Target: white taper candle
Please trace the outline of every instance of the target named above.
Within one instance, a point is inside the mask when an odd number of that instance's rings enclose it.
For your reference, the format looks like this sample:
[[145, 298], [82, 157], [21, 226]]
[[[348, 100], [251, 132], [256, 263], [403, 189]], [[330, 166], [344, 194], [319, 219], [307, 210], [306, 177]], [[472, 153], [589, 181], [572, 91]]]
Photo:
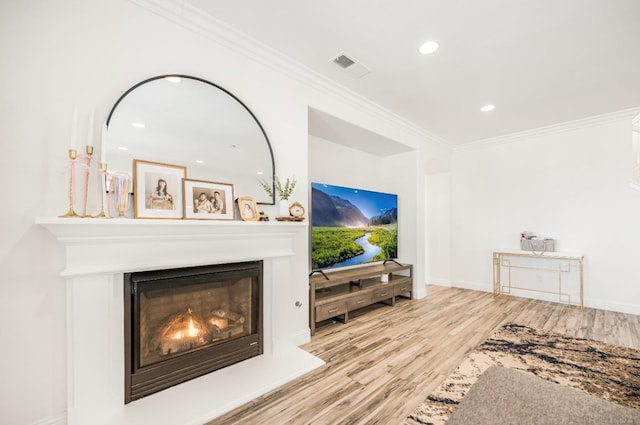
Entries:
[[95, 111], [92, 107], [91, 111], [90, 109], [89, 122], [87, 140], [87, 146], [93, 146], [94, 134], [94, 119]]
[[78, 109], [76, 105], [74, 108], [73, 115], [71, 133], [71, 142], [70, 149], [75, 150], [77, 146], [77, 137], [78, 115]]
[[106, 123], [103, 123], [102, 127], [101, 136], [101, 149], [100, 162], [104, 164], [106, 163], [107, 138], [107, 127]]

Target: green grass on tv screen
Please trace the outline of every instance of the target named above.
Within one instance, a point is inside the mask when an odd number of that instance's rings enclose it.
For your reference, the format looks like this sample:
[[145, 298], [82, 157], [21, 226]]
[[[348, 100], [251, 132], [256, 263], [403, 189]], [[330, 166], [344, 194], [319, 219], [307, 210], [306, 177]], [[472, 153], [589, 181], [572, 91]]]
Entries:
[[354, 241], [368, 233], [372, 233], [368, 240], [370, 244], [380, 247], [381, 252], [371, 259], [371, 263], [388, 259], [397, 258], [397, 222], [389, 225], [358, 228], [332, 227], [312, 227], [312, 270], [328, 268], [362, 254], [365, 250], [359, 245]]

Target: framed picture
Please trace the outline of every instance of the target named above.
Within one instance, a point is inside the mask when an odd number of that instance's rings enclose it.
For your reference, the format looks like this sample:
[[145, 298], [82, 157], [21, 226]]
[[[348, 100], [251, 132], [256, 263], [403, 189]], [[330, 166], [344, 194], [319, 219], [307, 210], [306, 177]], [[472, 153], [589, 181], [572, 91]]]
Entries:
[[199, 180], [183, 179], [183, 191], [185, 199], [184, 208], [184, 218], [190, 219], [235, 220], [235, 212], [233, 203], [234, 195], [234, 187], [232, 184]]
[[238, 208], [240, 216], [244, 221], [258, 221], [260, 218], [258, 209], [257, 204], [253, 198], [249, 197], [240, 197], [236, 200], [237, 202]]
[[186, 166], [158, 163], [134, 159], [134, 218], [158, 218], [181, 219], [183, 215], [183, 192], [182, 181], [186, 176]]

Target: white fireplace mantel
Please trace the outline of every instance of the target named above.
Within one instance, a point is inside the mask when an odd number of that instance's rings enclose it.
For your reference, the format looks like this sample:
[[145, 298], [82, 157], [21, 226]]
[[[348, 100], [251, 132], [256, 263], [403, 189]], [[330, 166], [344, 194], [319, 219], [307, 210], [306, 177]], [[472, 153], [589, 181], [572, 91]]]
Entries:
[[[123, 424], [200, 425], [321, 366], [324, 362], [296, 346], [296, 337], [291, 335], [289, 315], [294, 304], [289, 295], [297, 280], [292, 275], [292, 263], [295, 259], [296, 240], [309, 228], [305, 222], [252, 222], [230, 221], [38, 218], [36, 223], [48, 229], [66, 249], [66, 267], [61, 273], [67, 282], [67, 423], [71, 425], [90, 423], [100, 425]], [[124, 361], [123, 274], [127, 272], [245, 261], [263, 260], [264, 340], [264, 354], [124, 405]]]
[[48, 229], [66, 248], [66, 268], [62, 275], [67, 276], [189, 266], [247, 260], [293, 256], [292, 240], [299, 231], [306, 231], [307, 223], [301, 223], [185, 220], [86, 219], [76, 219], [42, 218], [35, 221]]

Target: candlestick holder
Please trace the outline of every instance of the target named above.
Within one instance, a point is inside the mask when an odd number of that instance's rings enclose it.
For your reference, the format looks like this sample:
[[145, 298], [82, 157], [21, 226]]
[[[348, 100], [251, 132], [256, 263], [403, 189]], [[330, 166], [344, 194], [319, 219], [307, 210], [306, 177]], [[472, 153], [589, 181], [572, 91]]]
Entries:
[[104, 198], [107, 191], [106, 185], [107, 173], [107, 164], [102, 162], [99, 165], [99, 172], [101, 176], [101, 197], [100, 195], [101, 207], [100, 211], [94, 218], [106, 218], [107, 216], [104, 209]]
[[93, 146], [87, 145], [85, 149], [86, 155], [82, 156], [85, 162], [85, 167], [83, 171], [83, 191], [84, 195], [83, 202], [83, 208], [81, 217], [85, 218], [90, 216], [87, 215], [88, 192], [89, 180], [91, 165], [93, 150]]
[[74, 190], [75, 180], [75, 166], [77, 151], [74, 149], [68, 149], [69, 165], [70, 173], [69, 196], [69, 210], [64, 214], [58, 217], [66, 218], [73, 217], [80, 217], [74, 210], [75, 194]]

